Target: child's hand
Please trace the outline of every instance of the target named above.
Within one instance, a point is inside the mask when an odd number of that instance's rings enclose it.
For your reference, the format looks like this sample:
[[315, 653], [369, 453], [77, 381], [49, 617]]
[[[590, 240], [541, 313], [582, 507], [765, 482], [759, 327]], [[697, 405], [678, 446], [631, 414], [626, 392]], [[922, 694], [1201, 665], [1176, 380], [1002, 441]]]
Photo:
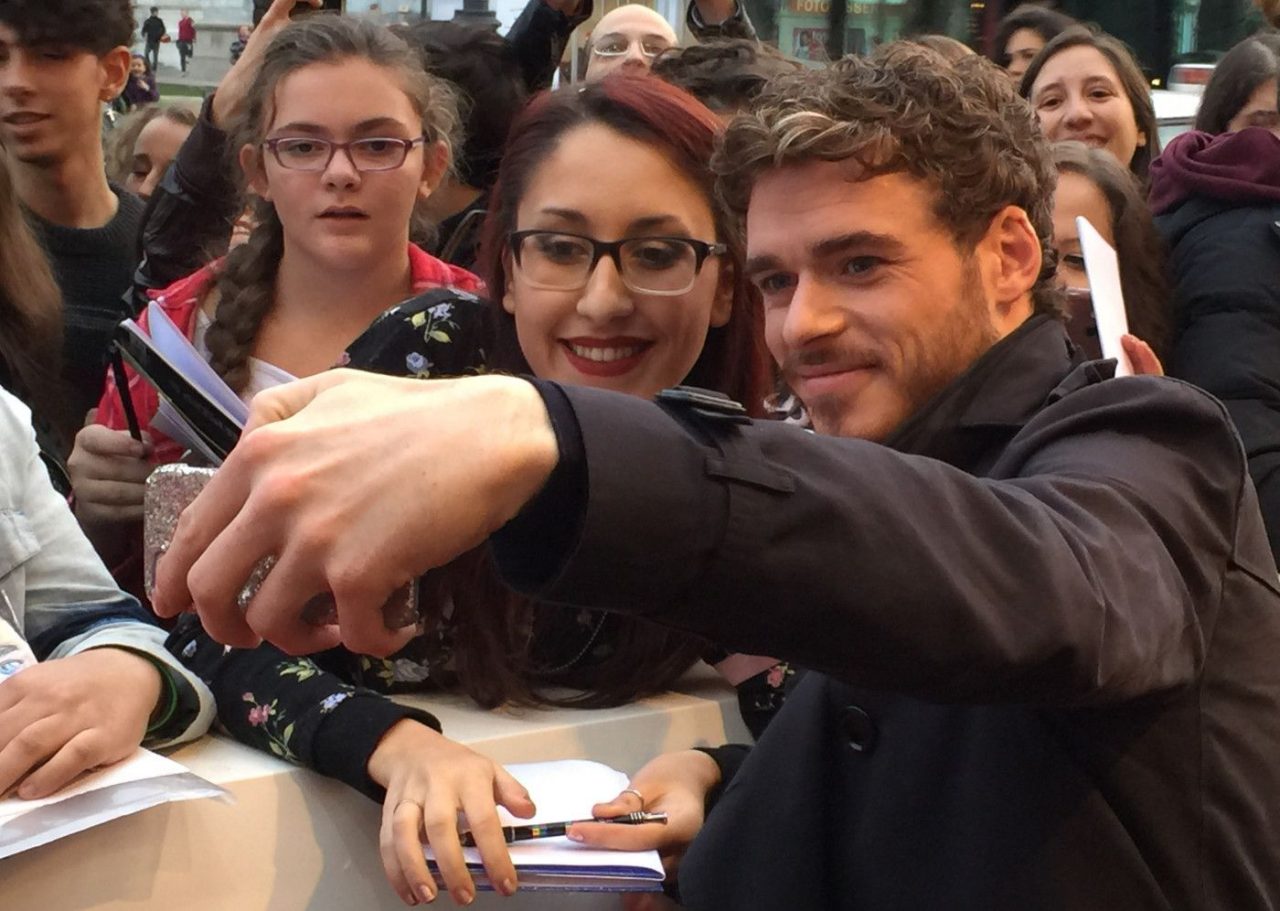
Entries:
[[383, 737], [368, 762], [369, 776], [386, 789], [379, 843], [385, 872], [394, 889], [408, 905], [433, 901], [437, 892], [423, 855], [423, 840], [431, 844], [444, 883], [457, 904], [469, 904], [475, 895], [475, 887], [465, 865], [458, 829], [460, 812], [475, 837], [488, 876], [499, 892], [509, 895], [516, 890], [516, 874], [503, 837], [496, 806], [500, 804], [520, 818], [529, 818], [536, 810], [526, 791], [501, 765], [418, 722], [404, 719], [392, 727]]
[[27, 668], [0, 685], [0, 795], [18, 784], [18, 796], [28, 800], [48, 796], [83, 772], [127, 758], [141, 743], [163, 687], [162, 673], [148, 660], [124, 649], [106, 647], [94, 649]]

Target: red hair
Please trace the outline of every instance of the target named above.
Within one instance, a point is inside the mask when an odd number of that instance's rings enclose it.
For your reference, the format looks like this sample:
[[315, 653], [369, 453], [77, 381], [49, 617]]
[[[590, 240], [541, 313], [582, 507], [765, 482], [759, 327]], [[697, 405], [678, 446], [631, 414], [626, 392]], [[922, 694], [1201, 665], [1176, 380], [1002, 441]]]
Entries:
[[768, 355], [763, 342], [762, 309], [758, 295], [745, 279], [743, 246], [727, 210], [717, 201], [710, 161], [722, 124], [710, 110], [690, 94], [654, 77], [616, 74], [588, 86], [538, 94], [517, 118], [510, 132], [483, 229], [477, 271], [485, 278], [498, 313], [499, 337], [490, 367], [513, 372], [531, 372], [517, 343], [513, 319], [499, 304], [507, 282], [505, 263], [508, 236], [515, 228], [516, 212], [534, 171], [553, 152], [566, 132], [585, 124], [600, 124], [632, 139], [654, 146], [703, 191], [716, 225], [717, 240], [730, 246], [725, 262], [731, 271], [733, 286], [731, 317], [724, 326], [710, 329], [702, 353], [684, 382], [720, 391], [744, 404], [751, 413], [759, 416], [770, 378]]

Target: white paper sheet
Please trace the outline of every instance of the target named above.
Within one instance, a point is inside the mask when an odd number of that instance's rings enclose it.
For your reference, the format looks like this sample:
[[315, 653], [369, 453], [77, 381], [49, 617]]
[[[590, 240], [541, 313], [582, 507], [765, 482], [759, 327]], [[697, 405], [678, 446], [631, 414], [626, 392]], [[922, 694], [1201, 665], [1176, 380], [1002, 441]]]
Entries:
[[0, 859], [33, 848], [70, 834], [164, 803], [204, 797], [230, 798], [223, 789], [196, 776], [183, 766], [158, 754], [139, 748], [131, 757], [105, 768], [87, 774], [52, 796], [36, 800], [25, 800], [15, 797], [0, 799]]
[[195, 386], [205, 392], [226, 411], [229, 416], [241, 426], [248, 422], [249, 408], [206, 361], [157, 303], [153, 302], [148, 305], [148, 322], [152, 343], [165, 358]]
[[1115, 376], [1133, 376], [1133, 367], [1121, 344], [1121, 337], [1129, 332], [1116, 252], [1103, 238], [1087, 219], [1081, 216], [1076, 219], [1077, 228], [1088, 277], [1095, 319], [1103, 357], [1117, 359]]
[[[593, 889], [607, 888], [609, 879], [619, 879], [618, 889], [655, 888], [665, 876], [657, 851], [626, 852], [590, 848], [571, 841], [566, 836], [513, 843], [508, 847], [522, 884], [536, 889], [540, 884], [528, 872], [534, 870], [546, 873], [549, 879], [542, 886], [563, 889], [574, 887], [574, 874], [580, 878], [578, 888]], [[508, 765], [507, 769], [529, 792], [538, 812], [532, 819], [523, 820], [512, 816], [499, 806], [498, 811], [503, 825], [524, 825], [590, 818], [592, 805], [614, 799], [628, 784], [628, 776], [603, 764], [584, 760], [566, 760], [538, 763]], [[468, 866], [480, 867], [482, 861], [477, 848], [463, 848]], [[427, 860], [434, 860], [434, 853], [426, 847]]]

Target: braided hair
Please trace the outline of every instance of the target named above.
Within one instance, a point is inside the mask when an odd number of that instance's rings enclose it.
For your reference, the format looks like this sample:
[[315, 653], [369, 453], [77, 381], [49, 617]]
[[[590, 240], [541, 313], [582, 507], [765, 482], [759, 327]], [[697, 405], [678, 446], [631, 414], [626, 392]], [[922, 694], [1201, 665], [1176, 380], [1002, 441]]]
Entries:
[[[459, 120], [454, 95], [445, 83], [425, 73], [415, 52], [389, 29], [363, 20], [314, 14], [286, 27], [270, 42], [241, 114], [230, 126], [230, 149], [252, 148], [258, 169], [263, 166], [262, 145], [273, 118], [275, 90], [284, 78], [304, 66], [361, 58], [394, 72], [423, 124], [423, 133], [428, 143], [442, 143], [451, 151]], [[206, 337], [212, 367], [236, 393], [243, 393], [250, 379], [249, 360], [256, 338], [273, 305], [279, 265], [284, 251], [283, 226], [272, 202], [257, 197], [252, 204], [253, 228], [247, 241], [229, 252], [218, 277], [218, 304]]]

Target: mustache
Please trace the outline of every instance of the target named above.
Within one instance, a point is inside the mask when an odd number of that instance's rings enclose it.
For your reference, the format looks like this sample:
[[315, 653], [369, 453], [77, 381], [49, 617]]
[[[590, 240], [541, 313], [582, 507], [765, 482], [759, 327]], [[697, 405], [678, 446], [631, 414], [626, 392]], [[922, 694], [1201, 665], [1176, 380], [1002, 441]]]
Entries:
[[789, 352], [779, 364], [779, 368], [785, 376], [815, 369], [831, 368], [848, 370], [873, 366], [879, 363], [880, 359], [870, 348], [833, 345], [828, 344], [808, 347], [798, 351]]

